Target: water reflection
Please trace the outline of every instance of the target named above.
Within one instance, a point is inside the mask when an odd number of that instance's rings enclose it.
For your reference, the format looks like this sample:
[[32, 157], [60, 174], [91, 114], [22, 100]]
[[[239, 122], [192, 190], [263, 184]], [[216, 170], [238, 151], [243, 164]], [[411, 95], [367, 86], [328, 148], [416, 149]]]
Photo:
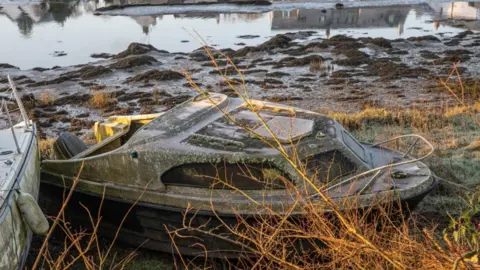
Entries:
[[[320, 10], [322, 9], [307, 9], [277, 10], [269, 13], [271, 29], [275, 30], [290, 29], [325, 29], [328, 37], [331, 29], [360, 28], [375, 28], [396, 27], [400, 36], [404, 31], [405, 22], [409, 13], [414, 10], [418, 16], [425, 14], [434, 15], [434, 21], [444, 23], [447, 19], [480, 20], [480, 2], [454, 2], [447, 3], [411, 6], [411, 5], [400, 6], [353, 8]], [[64, 0], [62, 1], [21, 4], [5, 4], [0, 10], [0, 14], [17, 23], [19, 32], [26, 37], [30, 36], [34, 25], [52, 21], [56, 22], [61, 26], [70, 18], [74, 18], [86, 13], [92, 13], [96, 8], [108, 5], [144, 4], [148, 3], [161, 4], [189, 4], [199, 2], [205, 2], [205, 0], [105, 0], [104, 2], [92, 1], [83, 2], [75, 0]], [[196, 13], [173, 15], [179, 19], [198, 18], [209, 19], [213, 18], [220, 24], [222, 20], [230, 23], [240, 20], [247, 22], [262, 18], [265, 14], [234, 14]], [[155, 26], [158, 20], [162, 20], [162, 14], [153, 16], [131, 16], [141, 27], [143, 33], [148, 34], [151, 28]], [[220, 0], [208, 0], [212, 2], [217, 2]], [[475, 22], [472, 26], [479, 26]]]
[[453, 3], [430, 4], [436, 19], [454, 19], [475, 20], [480, 20], [480, 3], [476, 2], [451, 2]]
[[338, 10], [299, 9], [288, 11], [275, 11], [271, 12], [271, 25], [272, 29], [325, 29], [327, 37], [330, 35], [330, 29], [361, 28], [397, 27], [400, 35], [403, 31], [406, 18], [412, 8], [409, 6], [395, 6], [393, 7], [363, 8], [350, 8]]
[[[175, 5], [203, 3], [215, 3], [226, 2], [229, 0], [106, 0], [106, 3], [113, 5], [141, 5], [145, 4], [152, 5]], [[244, 0], [240, 0], [238, 1], [242, 1]]]
[[[346, 32], [355, 36], [365, 36], [393, 38], [432, 34], [425, 32], [440, 31], [457, 32], [463, 30], [454, 19], [462, 20], [462, 25], [472, 29], [480, 30], [480, 2], [463, 2], [375, 7], [364, 7], [337, 9], [308, 9], [304, 8], [272, 11], [267, 13], [236, 13], [194, 12], [186, 14], [165, 15], [121, 16], [94, 16], [93, 13], [97, 8], [113, 4], [118, 5], [152, 3], [193, 3], [206, 0], [74, 0], [61, 0], [19, 4], [7, 3], [3, 4], [0, 0], [0, 37], [4, 49], [0, 51], [0, 63], [5, 62], [18, 65], [23, 68], [38, 66], [68, 65], [84, 63], [88, 60], [91, 53], [104, 52], [115, 53], [125, 48], [131, 42], [149, 43], [159, 48], [171, 51], [191, 51], [199, 46], [191, 36], [192, 30], [196, 30], [211, 44], [217, 44], [221, 47], [239, 48], [235, 44], [241, 42], [247, 45], [255, 45], [261, 43], [269, 36], [279, 33], [302, 29], [321, 30], [319, 35], [325, 37]], [[64, 51], [69, 55], [55, 59], [51, 55], [54, 50]], [[239, 35], [257, 35], [261, 38], [238, 41]], [[210, 0], [216, 2], [225, 0]], [[32, 58], [38, 60], [33, 63]]]
[[457, 23], [450, 19], [460, 20], [464, 20], [462, 22], [463, 25], [472, 30], [480, 30], [480, 3], [476, 2], [455, 2], [453, 3], [434, 4], [430, 5], [433, 11], [434, 17], [435, 22], [441, 22], [447, 25], [453, 25]]
[[473, 30], [480, 30], [480, 3], [476, 2], [451, 2], [453, 3], [427, 4], [412, 6], [410, 5], [400, 6], [377, 7], [336, 9], [332, 10], [308, 9], [297, 9], [286, 11], [275, 11], [271, 12], [271, 25], [272, 29], [324, 29], [327, 37], [332, 29], [346, 29], [359, 28], [368, 30], [370, 28], [397, 28], [399, 37], [404, 33], [406, 20], [410, 13], [414, 12], [415, 16], [419, 18], [424, 15], [429, 15], [433, 16], [432, 21], [436, 30], [441, 25], [452, 25], [452, 19], [457, 20], [462, 20], [462, 24]]
[[21, 33], [26, 37], [30, 36], [34, 24], [39, 24], [53, 21], [61, 25], [62, 25], [66, 22], [68, 18], [73, 18], [81, 15], [84, 12], [80, 12], [79, 7], [81, 4], [82, 9], [88, 12], [92, 12], [97, 8], [96, 5], [87, 4], [74, 0], [62, 0], [64, 1], [52, 2], [29, 3], [23, 4], [4, 4], [0, 10], [0, 15], [3, 15], [7, 17], [12, 21], [16, 22]]

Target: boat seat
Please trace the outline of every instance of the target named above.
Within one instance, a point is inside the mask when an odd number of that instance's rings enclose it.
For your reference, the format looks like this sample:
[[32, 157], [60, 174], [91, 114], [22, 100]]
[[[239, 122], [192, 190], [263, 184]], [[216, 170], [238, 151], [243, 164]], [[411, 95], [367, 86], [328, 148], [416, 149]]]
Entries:
[[126, 116], [111, 116], [104, 122], [97, 121], [94, 126], [94, 133], [96, 138], [97, 144], [74, 156], [73, 158], [81, 158], [105, 153], [116, 149], [123, 145], [130, 137], [135, 132], [141, 127], [162, 114], [161, 112], [156, 114]]
[[97, 144], [88, 148], [82, 140], [68, 132], [62, 133], [55, 143], [54, 148], [57, 159], [77, 159], [109, 152], [118, 148], [124, 144], [134, 132], [147, 123], [161, 115], [162, 113], [156, 114], [141, 115], [129, 116], [111, 116], [104, 122], [97, 121], [94, 126], [94, 134], [96, 138]]

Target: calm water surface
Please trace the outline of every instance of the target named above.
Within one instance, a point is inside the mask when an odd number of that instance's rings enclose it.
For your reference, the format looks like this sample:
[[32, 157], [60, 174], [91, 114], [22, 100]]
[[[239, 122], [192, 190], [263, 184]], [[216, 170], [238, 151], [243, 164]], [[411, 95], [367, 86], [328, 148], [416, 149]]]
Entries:
[[[123, 2], [84, 1], [30, 2], [15, 3], [0, 1], [0, 63], [10, 63], [23, 69], [81, 64], [95, 60], [89, 55], [100, 52], [117, 53], [133, 42], [149, 43], [158, 48], [174, 52], [188, 52], [201, 46], [198, 40], [197, 32], [208, 44], [223, 48], [229, 47], [235, 49], [241, 47], [238, 43], [253, 45], [259, 44], [275, 34], [299, 30], [311, 30], [318, 31], [318, 36], [324, 38], [338, 34], [357, 36], [383, 37], [391, 39], [432, 34], [452, 35], [465, 29], [480, 30], [480, 2], [456, 2], [369, 7], [357, 6], [349, 7], [350, 2], [346, 2], [346, 8], [340, 10], [319, 8], [317, 2], [311, 5], [294, 3], [273, 5], [269, 11], [242, 8], [241, 13], [235, 13], [236, 9], [226, 10], [221, 8], [216, 12], [209, 7], [190, 10], [190, 5], [172, 11], [163, 7], [137, 8], [117, 12], [119, 16], [101, 15], [93, 15], [96, 8], [112, 4], [126, 4]], [[463, 19], [461, 27], [447, 18]], [[240, 35], [258, 35], [259, 37], [248, 39], [239, 38]], [[65, 56], [58, 56], [59, 52], [65, 52]]]

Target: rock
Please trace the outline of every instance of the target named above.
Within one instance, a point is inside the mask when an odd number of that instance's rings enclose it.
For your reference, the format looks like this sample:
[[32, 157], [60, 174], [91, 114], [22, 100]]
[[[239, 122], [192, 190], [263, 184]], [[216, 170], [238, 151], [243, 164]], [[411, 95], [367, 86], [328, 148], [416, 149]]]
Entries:
[[267, 51], [269, 51], [275, 49], [284, 48], [288, 48], [292, 39], [285, 34], [279, 34], [267, 41], [255, 47], [256, 46], [249, 46], [245, 47], [233, 52], [229, 53], [228, 52], [228, 56], [233, 57], [242, 57], [252, 52]]
[[30, 115], [35, 118], [41, 118], [58, 116], [63, 115], [68, 115], [69, 113], [65, 110], [60, 110], [52, 112], [41, 110], [36, 108], [30, 111]]
[[139, 102], [137, 103], [143, 106], [146, 105], [154, 105], [155, 102], [154, 101], [151, 97], [141, 97], [143, 98], [139, 98], [137, 102]]
[[361, 41], [365, 43], [368, 43], [373, 44], [379, 47], [386, 48], [392, 48], [391, 42], [388, 40], [384, 38], [372, 38], [366, 37], [368, 38], [360, 38]]
[[32, 69], [32, 70], [36, 71], [41, 72], [49, 70], [48, 68], [36, 67]]
[[[439, 73], [442, 74], [450, 74], [452, 72], [452, 68], [449, 66], [447, 66], [440, 69], [439, 68]], [[466, 67], [462, 67], [460, 66], [456, 68], [456, 72], [461, 75], [465, 74], [468, 70]]]
[[74, 104], [78, 105], [89, 101], [91, 97], [91, 95], [87, 94], [72, 94], [74, 95], [70, 95], [56, 98], [53, 105], [60, 106], [68, 104]]
[[230, 66], [222, 69], [216, 70], [218, 69], [215, 69], [210, 71], [209, 74], [219, 74], [221, 73], [225, 75], [239, 75], [239, 71], [237, 71], [234, 67]]
[[341, 3], [337, 3], [335, 6], [335, 8], [340, 9], [344, 8], [344, 4]]
[[453, 38], [458, 39], [462, 39], [469, 35], [473, 34], [473, 32], [469, 30], [465, 31], [464, 31], [454, 36]]
[[113, 56], [114, 59], [118, 59], [133, 55], [145, 54], [146, 53], [152, 51], [160, 52], [165, 53], [169, 53], [166, 51], [157, 49], [151, 45], [144, 44], [138, 43], [131, 43], [126, 50], [121, 52], [118, 54]]
[[428, 35], [424, 36], [414, 37], [407, 38], [408, 41], [417, 42], [440, 42], [440, 39], [432, 35]]
[[371, 76], [380, 76], [383, 81], [396, 79], [401, 78], [417, 78], [422, 76], [424, 77], [430, 74], [430, 71], [424, 68], [419, 67], [409, 68], [406, 64], [402, 63], [399, 64], [391, 61], [383, 60], [377, 60], [369, 64], [368, 71], [366, 75]]
[[312, 82], [317, 80], [312, 78], [306, 77], [308, 78], [302, 77], [298, 78], [294, 81], [301, 82]]
[[336, 50], [335, 49], [334, 54], [339, 55], [337, 54], [342, 54], [348, 58], [369, 58], [369, 55], [363, 52], [356, 49], [347, 49], [349, 50], [345, 50], [339, 51], [341, 50]]
[[48, 80], [32, 83], [27, 85], [27, 87], [36, 87], [50, 85], [54, 84], [58, 84], [71, 80], [71, 78], [65, 77], [58, 77], [58, 78], [50, 80]]
[[387, 51], [388, 54], [393, 55], [408, 55], [409, 53], [409, 52], [405, 50], [391, 49]]
[[[365, 64], [367, 64], [371, 62], [369, 55], [356, 49], [348, 49], [350, 50], [341, 51], [341, 54], [345, 55], [348, 58], [344, 59], [340, 59], [333, 62], [335, 64], [341, 65], [344, 66], [359, 66]], [[339, 52], [340, 51], [336, 51], [333, 53], [338, 54]]]
[[286, 36], [286, 35], [279, 34], [277, 35], [271, 39], [263, 43], [258, 46], [260, 50], [272, 50], [278, 48], [284, 48], [288, 47], [292, 39]]
[[132, 92], [130, 93], [126, 93], [122, 95], [117, 96], [117, 101], [121, 102], [134, 100], [137, 99], [144, 97], [149, 97], [153, 96], [149, 93], [143, 92]]
[[167, 106], [172, 107], [175, 105], [182, 103], [191, 98], [191, 96], [189, 95], [177, 95], [179, 96], [169, 97], [165, 98], [159, 101], [158, 104], [159, 105]]
[[247, 74], [260, 73], [264, 73], [262, 72], [267, 73], [268, 71], [269, 70], [261, 69], [255, 69], [251, 70], [246, 70], [242, 71], [243, 74]]
[[334, 78], [347, 78], [353, 76], [345, 70], [339, 70], [337, 71], [332, 72], [331, 77]]
[[436, 59], [441, 58], [438, 55], [432, 52], [427, 50], [422, 50], [424, 51], [420, 51], [421, 58], [422, 57], [426, 59]]
[[237, 37], [237, 38], [242, 39], [253, 39], [261, 37], [258, 35], [240, 35], [238, 36]]
[[[203, 48], [203, 47], [193, 51], [189, 54], [190, 59], [194, 61], [207, 61], [211, 60], [209, 55], [207, 51], [206, 50], [208, 49], [211, 53], [214, 52], [215, 49], [210, 47], [210, 48]], [[213, 54], [211, 55], [215, 56], [215, 54]]]
[[356, 42], [357, 40], [355, 38], [349, 37], [345, 35], [335, 35], [324, 41], [331, 43], [346, 42]]
[[472, 42], [472, 43], [464, 45], [464, 47], [476, 47], [480, 46], [480, 40], [476, 40]]
[[62, 57], [67, 55], [67, 53], [63, 51], [53, 51], [55, 52], [51, 55], [54, 57]]
[[84, 113], [81, 113], [76, 115], [75, 117], [80, 118], [85, 118], [90, 116], [90, 113], [88, 112]]
[[19, 69], [18, 67], [11, 65], [7, 63], [0, 63], [0, 68], [6, 68]]
[[294, 48], [283, 51], [283, 53], [296, 56], [301, 55], [303, 55], [312, 52], [316, 52], [321, 51], [328, 48], [330, 46], [324, 42], [313, 42], [299, 48]]
[[301, 66], [309, 65], [312, 62], [322, 62], [325, 60], [322, 56], [318, 55], [310, 55], [302, 58], [288, 57], [287, 57], [279, 61], [279, 66], [284, 66], [288, 67]]
[[437, 59], [432, 62], [436, 65], [443, 64], [450, 64], [458, 62], [463, 62], [468, 61], [471, 57], [468, 55], [451, 55], [438, 59]]
[[145, 82], [151, 80], [163, 81], [168, 80], [179, 80], [184, 78], [184, 75], [178, 72], [170, 70], [160, 70], [154, 69], [156, 70], [151, 70], [144, 73], [139, 74], [133, 77], [129, 78], [125, 81], [126, 83], [139, 82]]
[[444, 43], [444, 45], [449, 46], [456, 46], [460, 45], [460, 39], [453, 39], [449, 41]]
[[61, 77], [74, 78], [80, 77], [82, 79], [90, 79], [106, 74], [113, 72], [110, 69], [100, 65], [98, 66], [87, 65], [78, 70], [70, 72], [65, 73], [60, 75]]
[[146, 65], [151, 65], [154, 63], [158, 63], [158, 61], [154, 58], [150, 56], [146, 55], [137, 55], [139, 56], [134, 56], [123, 58], [112, 64], [108, 66], [109, 68], [118, 69], [127, 69], [139, 66]]
[[337, 78], [333, 78], [329, 80], [324, 83], [326, 85], [338, 85], [345, 84], [346, 82], [346, 80], [344, 79]]
[[273, 84], [283, 84], [283, 82], [279, 80], [271, 78], [265, 78], [264, 81], [264, 83]]
[[95, 58], [100, 58], [107, 59], [113, 57], [113, 55], [108, 53], [93, 53], [95, 54], [91, 54], [90, 57]]
[[[22, 75], [20, 76], [13, 76], [11, 77], [13, 81], [15, 81], [17, 83], [24, 83], [19, 81], [26, 79], [30, 79], [26, 76]], [[5, 77], [0, 77], [0, 83], [8, 83], [8, 79], [7, 76], [3, 76]]]
[[472, 54], [474, 53], [470, 51], [465, 49], [457, 49], [455, 50], [446, 50], [444, 53], [449, 56], [452, 55], [461, 55], [468, 54]]
[[26, 85], [29, 87], [34, 87], [43, 86], [62, 83], [68, 81], [72, 81], [79, 78], [84, 79], [90, 79], [106, 74], [113, 72], [111, 70], [105, 67], [101, 66], [95, 66], [87, 65], [78, 70], [73, 71], [64, 73], [59, 76], [59, 77], [55, 79], [42, 81], [33, 83]]
[[278, 71], [274, 72], [268, 73], [264, 76], [271, 77], [281, 77], [290, 76], [290, 74], [283, 72]]

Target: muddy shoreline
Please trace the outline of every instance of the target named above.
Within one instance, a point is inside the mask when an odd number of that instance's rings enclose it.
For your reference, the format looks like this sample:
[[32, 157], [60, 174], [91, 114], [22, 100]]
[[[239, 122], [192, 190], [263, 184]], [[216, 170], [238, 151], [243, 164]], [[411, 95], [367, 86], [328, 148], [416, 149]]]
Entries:
[[[450, 38], [432, 35], [391, 40], [380, 38], [355, 38], [339, 35], [326, 39], [316, 38], [316, 31], [304, 31], [277, 35], [257, 46], [248, 46], [235, 50], [227, 48], [218, 50], [210, 47], [221, 71], [237, 85], [242, 79], [223, 55], [227, 55], [242, 73], [247, 89], [253, 98], [279, 102], [321, 112], [336, 111], [353, 112], [372, 106], [393, 109], [419, 108], [433, 110], [445, 107], [453, 98], [444, 91], [436, 91], [438, 78], [447, 76], [454, 64], [460, 61], [459, 70], [464, 81], [469, 82], [474, 86], [479, 74], [480, 42], [480, 33], [466, 30]], [[0, 94], [2, 98], [9, 98], [7, 74], [13, 77], [32, 116], [40, 127], [42, 137], [53, 137], [66, 130], [79, 134], [84, 133], [96, 120], [115, 114], [132, 114], [158, 112], [168, 109], [196, 94], [195, 90], [183, 75], [187, 73], [200, 88], [210, 91], [233, 94], [233, 90], [226, 84], [203, 47], [188, 53], [171, 53], [149, 45], [133, 43], [125, 50], [115, 55], [97, 52], [104, 59], [83, 65], [47, 68], [40, 67], [29, 70], [21, 70], [8, 64], [0, 64]], [[103, 97], [102, 105], [92, 103], [93, 97]]]

